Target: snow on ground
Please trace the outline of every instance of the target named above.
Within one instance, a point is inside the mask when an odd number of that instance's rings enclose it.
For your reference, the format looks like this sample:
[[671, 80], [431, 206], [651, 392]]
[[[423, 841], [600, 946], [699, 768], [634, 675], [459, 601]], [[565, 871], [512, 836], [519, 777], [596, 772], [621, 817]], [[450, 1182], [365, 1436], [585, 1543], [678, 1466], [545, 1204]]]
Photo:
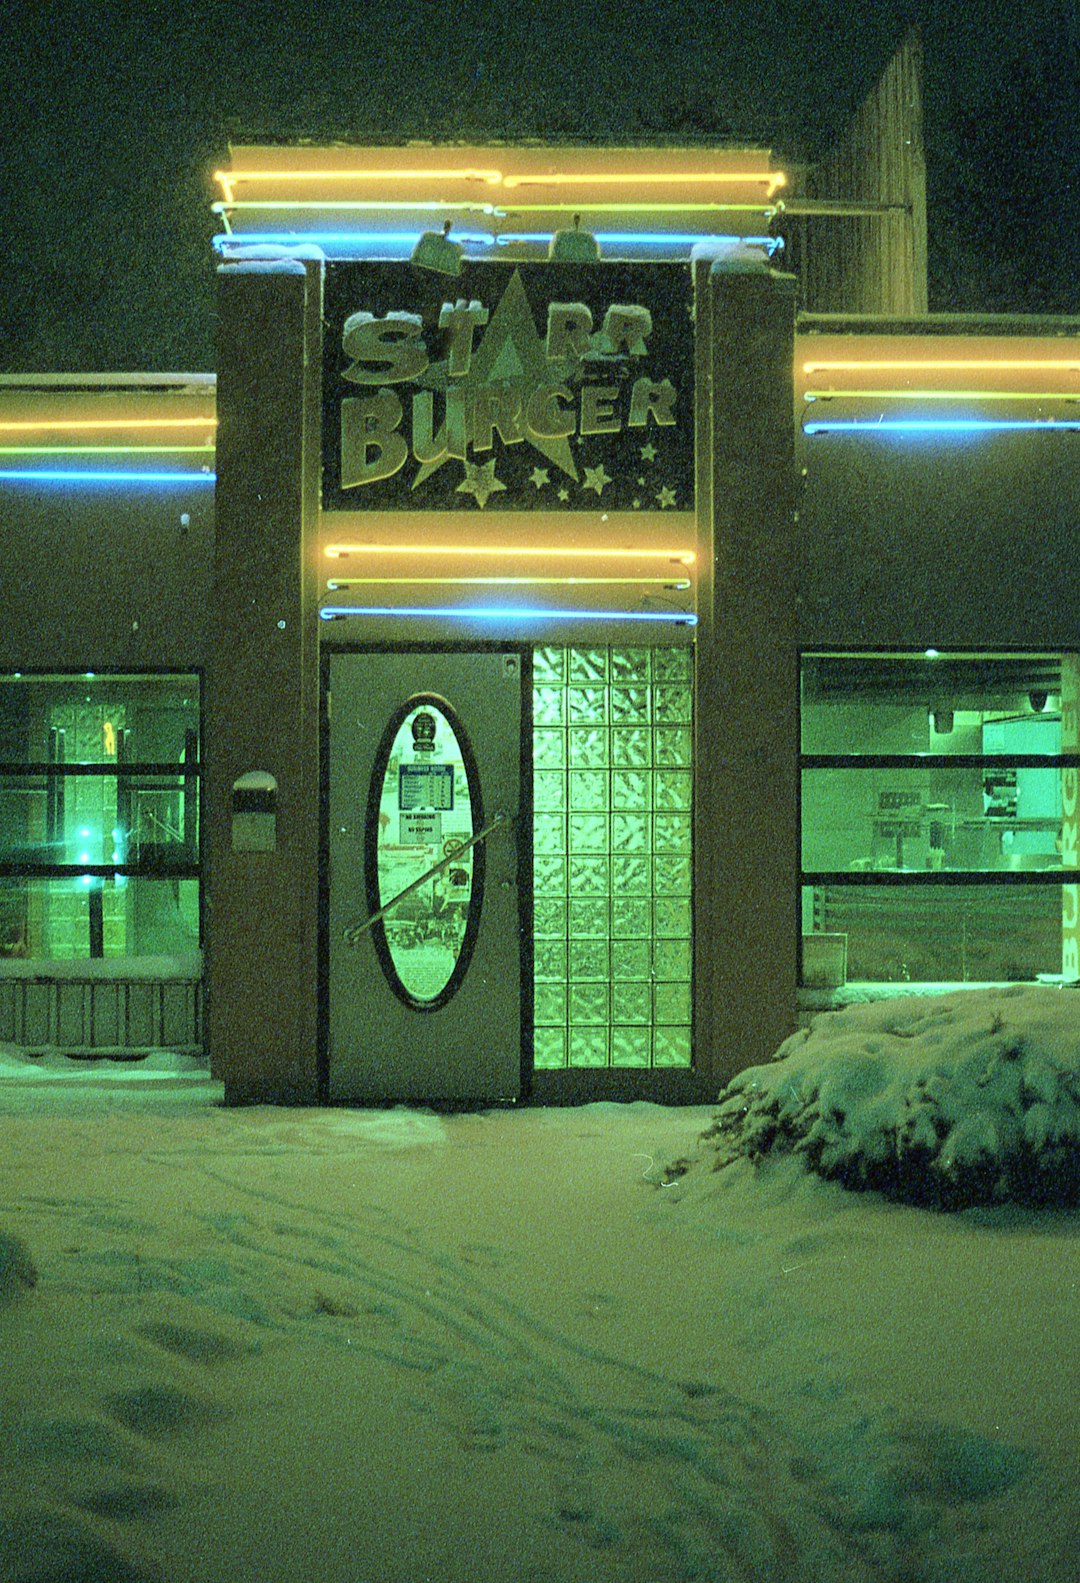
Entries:
[[1080, 1211], [1007, 1205], [942, 1214], [820, 1179], [794, 1154], [718, 1162], [713, 1107], [671, 1110], [643, 1103], [440, 1115], [423, 1110], [224, 1109], [200, 1072], [166, 1061], [139, 1079], [119, 1063], [28, 1062], [11, 1052], [0, 1089], [0, 1583], [690, 1583], [1002, 1583], [1074, 1583], [1080, 1571], [1076, 1332]]

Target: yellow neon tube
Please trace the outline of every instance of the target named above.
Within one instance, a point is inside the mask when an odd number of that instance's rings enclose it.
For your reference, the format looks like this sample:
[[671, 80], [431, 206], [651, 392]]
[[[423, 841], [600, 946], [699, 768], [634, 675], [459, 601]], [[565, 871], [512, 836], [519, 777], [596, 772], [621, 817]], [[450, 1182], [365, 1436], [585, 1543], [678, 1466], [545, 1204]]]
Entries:
[[[255, 210], [277, 210], [350, 211], [354, 210], [405, 211], [449, 209], [488, 213], [495, 212], [490, 204], [482, 206], [453, 200], [425, 198], [410, 201], [352, 200], [307, 200], [301, 197], [294, 200], [239, 200], [229, 203], [215, 201], [210, 210], [225, 217], [226, 211]], [[584, 210], [588, 212], [652, 213], [663, 212], [745, 212], [769, 214], [773, 211], [760, 203], [733, 203], [725, 202], [703, 203], [618, 203], [582, 198], [566, 204], [511, 204], [508, 212], [549, 212], [572, 213]]]
[[786, 176], [780, 172], [736, 173], [712, 172], [706, 173], [670, 172], [624, 173], [588, 173], [530, 174], [504, 177], [503, 184], [507, 189], [528, 185], [543, 186], [581, 184], [624, 184], [637, 186], [648, 184], [714, 184], [751, 183], [767, 185], [769, 197], [780, 187], [786, 185]]
[[807, 362], [803, 364], [803, 372], [809, 374], [827, 371], [870, 371], [911, 369], [996, 370], [1030, 369], [1067, 371], [1074, 372], [1080, 370], [1080, 359], [914, 359]]
[[539, 213], [552, 212], [569, 213], [598, 211], [618, 213], [748, 212], [758, 214], [770, 214], [775, 211], [763, 203], [693, 202], [617, 203], [585, 196], [579, 198], [574, 202], [562, 204], [539, 204], [508, 202], [506, 213], [533, 212]]
[[515, 577], [480, 577], [402, 577], [330, 579], [326, 585], [328, 590], [337, 591], [351, 587], [368, 586], [413, 586], [417, 585], [448, 586], [502, 586], [517, 585], [540, 586], [633, 586], [654, 585], [669, 588], [686, 589], [690, 587], [690, 579], [657, 577]]
[[786, 185], [786, 175], [781, 172], [605, 172], [507, 175], [496, 169], [416, 169], [354, 168], [345, 169], [258, 170], [214, 171], [213, 180], [220, 186], [225, 203], [233, 204], [235, 185], [243, 181], [304, 181], [309, 182], [396, 181], [430, 180], [434, 181], [473, 180], [510, 189], [528, 185], [650, 184], [727, 183], [766, 184], [770, 198], [777, 189]]
[[1075, 401], [1080, 400], [1080, 392], [1046, 391], [1039, 392], [979, 389], [967, 390], [848, 389], [844, 390], [817, 389], [804, 392], [804, 401], [840, 399], [889, 399], [955, 401], [967, 400], [988, 401]]
[[121, 444], [109, 446], [88, 446], [68, 445], [46, 446], [38, 445], [0, 446], [0, 455], [93, 455], [189, 454], [193, 453], [213, 454], [216, 447], [212, 444], [196, 445], [138, 445], [126, 446]]
[[217, 201], [211, 205], [211, 212], [225, 216], [226, 211], [253, 210], [339, 210], [414, 211], [418, 209], [452, 208], [478, 212], [488, 212], [492, 206], [422, 197], [409, 201], [343, 199], [339, 200], [308, 200], [302, 197], [296, 199], [238, 200], [230, 202]]
[[485, 545], [463, 545], [445, 546], [426, 544], [369, 544], [330, 544], [323, 550], [326, 557], [344, 557], [355, 554], [450, 556], [459, 555], [467, 556], [498, 555], [514, 558], [527, 557], [537, 558], [660, 559], [691, 566], [696, 559], [695, 552], [680, 550], [583, 548], [522, 546], [517, 544], [495, 546]]
[[217, 426], [217, 417], [189, 418], [98, 419], [72, 420], [58, 418], [27, 421], [0, 421], [0, 432], [21, 432], [116, 429], [121, 430], [152, 428], [204, 428]]
[[241, 181], [287, 181], [428, 180], [477, 180], [489, 185], [499, 185], [504, 179], [501, 170], [463, 169], [419, 169], [397, 170], [366, 168], [351, 168], [343, 170], [316, 169], [260, 171], [256, 170], [214, 171], [213, 179], [221, 188], [226, 202], [233, 202], [232, 185]]

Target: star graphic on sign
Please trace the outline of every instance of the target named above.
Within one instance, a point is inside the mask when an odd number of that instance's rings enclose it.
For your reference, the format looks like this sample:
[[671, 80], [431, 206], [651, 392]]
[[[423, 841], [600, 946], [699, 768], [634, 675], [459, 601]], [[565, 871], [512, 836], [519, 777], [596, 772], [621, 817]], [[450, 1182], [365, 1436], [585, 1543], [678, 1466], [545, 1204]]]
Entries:
[[569, 491], [564, 487], [559, 489], [558, 494], [558, 499], [564, 503], [569, 501]]
[[657, 454], [656, 449], [650, 442], [640, 448], [640, 454], [643, 460], [652, 462], [651, 461], [655, 460]]
[[613, 480], [607, 474], [602, 462], [597, 468], [585, 468], [583, 489], [594, 489], [599, 497], [604, 487]]
[[632, 501], [632, 508], [636, 510], [641, 508], [641, 501], [639, 497], [635, 497]]
[[655, 494], [655, 498], [661, 509], [676, 506], [676, 498], [675, 491], [668, 486], [662, 486], [660, 490]]
[[[477, 404], [489, 412], [503, 444], [527, 443], [576, 483], [579, 474], [566, 437], [535, 430], [529, 423], [530, 403], [554, 404], [567, 376], [565, 360], [548, 361], [544, 340], [537, 332], [519, 271], [515, 271], [471, 356], [468, 373], [450, 378], [448, 360], [432, 364], [416, 381], [421, 390], [446, 391], [451, 384], [465, 416], [465, 445], [474, 445]], [[422, 463], [412, 483], [414, 490], [451, 458], [444, 423], [436, 442], [444, 446], [432, 460]], [[549, 420], [550, 412], [539, 414]]]
[[530, 475], [530, 480], [538, 490], [550, 482], [550, 474], [548, 469], [535, 467]]
[[467, 461], [464, 464], [466, 477], [457, 487], [457, 492], [470, 493], [474, 495], [478, 505], [483, 508], [492, 493], [506, 490], [506, 485], [494, 476], [496, 461], [492, 460], [482, 465]]

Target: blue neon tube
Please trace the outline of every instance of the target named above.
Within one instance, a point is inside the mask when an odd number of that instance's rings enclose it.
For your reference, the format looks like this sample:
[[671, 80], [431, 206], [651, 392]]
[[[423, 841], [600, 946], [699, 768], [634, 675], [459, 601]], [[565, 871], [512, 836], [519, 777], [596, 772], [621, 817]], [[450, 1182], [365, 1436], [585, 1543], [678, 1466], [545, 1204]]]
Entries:
[[325, 606], [320, 609], [320, 618], [330, 620], [352, 617], [440, 617], [494, 620], [552, 620], [645, 621], [697, 625], [697, 616], [688, 612], [628, 612], [613, 610], [593, 610], [490, 606], [474, 607], [433, 607]]
[[[219, 233], [212, 238], [212, 246], [220, 253], [234, 253], [242, 260], [245, 248], [277, 247], [295, 249], [312, 244], [319, 247], [335, 246], [396, 248], [410, 254], [423, 233], [418, 230], [410, 232], [331, 232], [323, 231], [301, 232], [243, 232]], [[450, 239], [459, 243], [491, 246], [496, 239], [490, 234], [454, 231]]]
[[[355, 248], [360, 249], [395, 248], [410, 253], [420, 238], [421, 232], [236, 232], [216, 235], [212, 240], [215, 250], [226, 255], [234, 251], [241, 255], [244, 247], [276, 246], [294, 248], [308, 244], [331, 249]], [[683, 234], [673, 233], [593, 232], [600, 246], [691, 247], [700, 243], [729, 244], [764, 249], [770, 256], [784, 246], [782, 238], [767, 236], [718, 236], [706, 233]], [[453, 231], [451, 239], [467, 246], [477, 245], [489, 248], [507, 244], [532, 243], [545, 247], [552, 241], [553, 232], [482, 234]]]
[[827, 433], [930, 434], [937, 433], [952, 434], [1012, 431], [1080, 430], [1080, 420], [996, 419], [912, 419], [862, 420], [829, 420], [808, 422], [803, 425], [803, 432], [808, 435]]
[[205, 472], [113, 471], [44, 469], [23, 469], [19, 470], [0, 470], [0, 480], [30, 483], [54, 483], [167, 484], [207, 485], [216, 483], [216, 474]]

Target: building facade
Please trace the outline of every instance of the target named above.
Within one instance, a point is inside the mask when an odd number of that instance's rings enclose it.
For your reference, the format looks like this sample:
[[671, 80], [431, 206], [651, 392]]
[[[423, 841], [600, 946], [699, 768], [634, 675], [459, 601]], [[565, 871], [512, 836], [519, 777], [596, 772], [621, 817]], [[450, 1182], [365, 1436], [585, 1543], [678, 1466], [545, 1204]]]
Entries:
[[825, 259], [856, 272], [866, 244], [838, 245], [835, 228], [880, 221], [908, 259], [924, 230], [914, 197], [794, 197], [765, 149], [293, 149], [240, 148], [220, 175], [218, 375], [9, 378], [0, 383], [1, 490], [11, 581], [1, 648], [0, 1038], [104, 1052], [161, 1044], [205, 1049], [230, 1102], [547, 1102], [604, 1097], [706, 1102], [735, 1070], [766, 1058], [809, 1010], [904, 987], [1080, 977], [1077, 864], [1080, 322], [927, 316], [915, 266], [891, 269], [879, 312], [817, 312]]

